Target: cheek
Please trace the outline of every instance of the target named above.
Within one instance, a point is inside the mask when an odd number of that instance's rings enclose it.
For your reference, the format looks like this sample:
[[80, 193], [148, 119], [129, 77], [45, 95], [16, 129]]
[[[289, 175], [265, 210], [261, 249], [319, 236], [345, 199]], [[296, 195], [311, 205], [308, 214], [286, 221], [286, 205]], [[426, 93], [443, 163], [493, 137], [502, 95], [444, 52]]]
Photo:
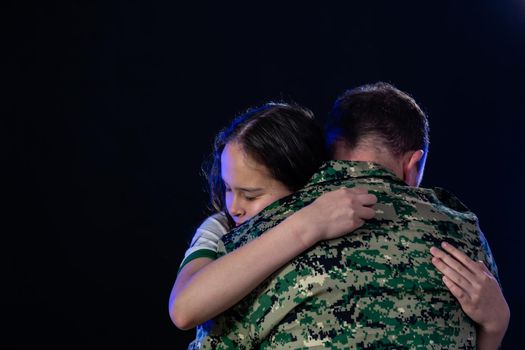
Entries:
[[257, 200], [250, 204], [250, 207], [249, 212], [250, 218], [256, 215], [274, 201], [270, 198], [263, 198], [265, 199]]
[[254, 201], [256, 202], [251, 202], [249, 205], [249, 209], [251, 216], [253, 216], [257, 214], [265, 207], [265, 203], [261, 203], [260, 201]]
[[233, 194], [230, 192], [226, 192], [225, 195], [225, 202], [227, 211], [230, 212], [231, 204], [233, 200]]

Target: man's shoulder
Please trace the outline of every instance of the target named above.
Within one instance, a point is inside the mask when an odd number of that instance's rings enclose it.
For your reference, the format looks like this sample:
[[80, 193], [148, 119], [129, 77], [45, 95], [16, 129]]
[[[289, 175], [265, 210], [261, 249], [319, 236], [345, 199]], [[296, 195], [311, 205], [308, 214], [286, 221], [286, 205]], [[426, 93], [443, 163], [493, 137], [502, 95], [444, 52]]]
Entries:
[[[409, 206], [418, 207], [424, 211], [429, 211], [423, 207], [431, 207], [433, 212], [436, 211], [445, 213], [456, 219], [472, 222], [477, 222], [477, 217], [457, 196], [448, 190], [440, 187], [427, 188], [421, 187], [413, 187], [405, 185], [392, 184], [388, 190], [379, 196], [384, 196], [405, 206]], [[378, 198], [378, 202], [381, 202], [381, 198]]]
[[463, 213], [472, 213], [470, 209], [453, 193], [445, 188], [439, 187], [435, 187], [431, 189], [436, 195], [437, 199], [444, 205], [448, 207], [453, 210]]

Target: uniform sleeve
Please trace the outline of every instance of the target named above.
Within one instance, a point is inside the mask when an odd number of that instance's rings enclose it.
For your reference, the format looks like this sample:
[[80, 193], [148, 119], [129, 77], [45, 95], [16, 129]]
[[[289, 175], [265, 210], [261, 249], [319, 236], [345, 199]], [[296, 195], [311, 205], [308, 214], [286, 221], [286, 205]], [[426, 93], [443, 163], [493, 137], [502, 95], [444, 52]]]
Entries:
[[481, 230], [479, 230], [479, 234], [481, 243], [482, 251], [483, 258], [482, 259], [485, 264], [497, 280], [501, 288], [501, 282], [499, 277], [498, 270], [496, 263], [491, 251], [489, 244]]
[[230, 230], [227, 217], [224, 213], [217, 213], [205, 219], [201, 225], [197, 229], [191, 242], [190, 246], [186, 252], [183, 260], [179, 268], [179, 271], [189, 262], [194, 259], [204, 257], [216, 260], [218, 243], [223, 236]]

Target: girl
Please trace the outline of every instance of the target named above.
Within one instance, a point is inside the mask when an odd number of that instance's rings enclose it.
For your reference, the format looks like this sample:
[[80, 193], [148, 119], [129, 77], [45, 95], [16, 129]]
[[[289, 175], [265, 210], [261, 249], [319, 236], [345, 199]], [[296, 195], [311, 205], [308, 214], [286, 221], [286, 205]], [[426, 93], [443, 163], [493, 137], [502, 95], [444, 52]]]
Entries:
[[183, 261], [170, 298], [170, 315], [174, 323], [181, 329], [192, 328], [216, 316], [239, 301], [280, 267], [320, 240], [335, 238], [352, 231], [361, 226], [365, 220], [373, 217], [375, 213], [371, 207], [377, 199], [365, 191], [342, 189], [323, 195], [310, 205], [302, 209], [262, 236], [218, 260], [214, 260], [217, 243], [226, 232], [250, 219], [271, 203], [286, 196], [303, 187], [325, 159], [323, 132], [314, 121], [310, 111], [297, 106], [269, 103], [259, 108], [251, 110], [237, 118], [230, 126], [218, 134], [215, 142], [212, 162], [209, 172], [209, 179], [211, 200], [218, 213], [205, 220], [199, 228]]

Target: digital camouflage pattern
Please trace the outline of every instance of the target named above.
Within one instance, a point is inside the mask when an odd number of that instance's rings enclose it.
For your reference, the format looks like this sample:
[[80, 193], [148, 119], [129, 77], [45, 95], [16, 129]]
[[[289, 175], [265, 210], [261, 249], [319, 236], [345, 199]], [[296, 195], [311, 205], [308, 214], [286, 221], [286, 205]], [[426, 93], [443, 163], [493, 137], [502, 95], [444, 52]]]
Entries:
[[374, 163], [342, 161], [329, 161], [324, 164], [304, 189], [272, 204], [254, 218], [223, 237], [223, 246], [219, 245], [219, 256], [231, 251], [260, 235], [325, 192], [344, 186], [365, 188], [379, 198], [375, 207], [377, 214], [361, 228], [342, 238], [322, 242], [293, 260], [278, 271], [238, 304], [218, 317], [199, 328], [197, 339], [190, 345], [191, 349], [476, 349], [476, 331], [473, 323], [462, 311], [459, 305], [441, 281], [441, 276], [431, 263], [430, 247], [447, 240], [476, 260], [483, 260], [496, 277], [496, 267], [486, 241], [478, 227], [477, 218], [456, 197], [442, 189], [411, 188], [389, 171]]

